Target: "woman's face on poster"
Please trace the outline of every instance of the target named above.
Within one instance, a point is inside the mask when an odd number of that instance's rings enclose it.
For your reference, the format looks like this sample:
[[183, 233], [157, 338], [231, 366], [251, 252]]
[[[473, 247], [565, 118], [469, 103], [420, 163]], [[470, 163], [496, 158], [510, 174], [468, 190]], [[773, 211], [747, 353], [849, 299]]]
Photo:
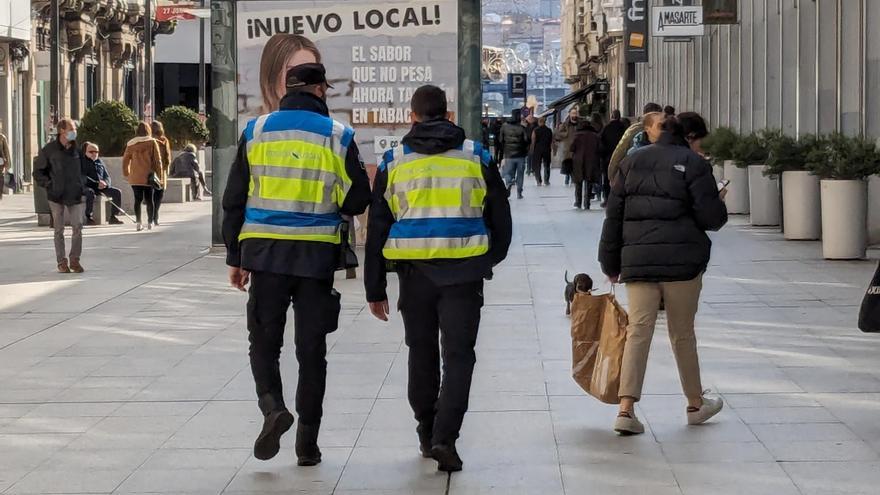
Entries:
[[276, 94], [283, 96], [286, 94], [286, 77], [287, 71], [296, 66], [309, 63], [317, 63], [317, 59], [314, 53], [308, 50], [302, 49], [291, 54], [287, 60], [283, 71], [277, 76], [276, 87]]

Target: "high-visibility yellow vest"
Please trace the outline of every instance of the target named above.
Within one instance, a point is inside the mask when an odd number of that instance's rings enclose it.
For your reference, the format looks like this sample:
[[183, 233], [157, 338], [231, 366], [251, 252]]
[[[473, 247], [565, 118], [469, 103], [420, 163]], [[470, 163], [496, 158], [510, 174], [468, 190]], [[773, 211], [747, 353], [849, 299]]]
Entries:
[[388, 177], [385, 197], [396, 220], [391, 229], [383, 251], [384, 258], [391, 260], [416, 260], [461, 259], [483, 255], [489, 251], [489, 236], [483, 217], [486, 186], [482, 168], [483, 151], [481, 144], [468, 140], [459, 148], [436, 155], [419, 154], [406, 147], [388, 152], [381, 166], [386, 168]]
[[330, 243], [340, 244], [342, 218], [339, 211], [351, 184], [345, 165], [347, 151], [354, 138], [354, 131], [343, 124], [313, 112], [298, 110], [281, 110], [250, 121], [244, 131], [250, 174], [249, 191], [244, 222], [239, 240], [256, 238]]

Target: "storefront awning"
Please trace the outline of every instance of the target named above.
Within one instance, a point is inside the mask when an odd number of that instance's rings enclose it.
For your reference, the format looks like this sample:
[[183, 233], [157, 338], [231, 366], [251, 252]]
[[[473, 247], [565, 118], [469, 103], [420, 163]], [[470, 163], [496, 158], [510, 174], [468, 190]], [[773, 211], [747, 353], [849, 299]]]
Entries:
[[607, 93], [609, 84], [607, 80], [600, 79], [582, 88], [568, 94], [559, 99], [548, 104], [547, 109], [537, 117], [546, 117], [553, 114], [559, 110], [586, 97], [588, 95], [594, 92], [601, 92], [603, 91]]

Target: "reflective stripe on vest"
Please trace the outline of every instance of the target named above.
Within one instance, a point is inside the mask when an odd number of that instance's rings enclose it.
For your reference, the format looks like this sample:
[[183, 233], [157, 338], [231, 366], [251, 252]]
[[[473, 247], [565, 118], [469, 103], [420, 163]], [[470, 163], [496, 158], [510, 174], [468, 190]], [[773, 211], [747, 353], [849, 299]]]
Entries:
[[406, 149], [391, 151], [383, 165], [387, 168], [388, 182], [385, 197], [396, 219], [383, 250], [384, 258], [391, 260], [461, 259], [483, 255], [489, 250], [488, 232], [483, 219], [483, 210], [486, 193], [486, 185], [483, 175], [480, 145], [468, 140], [460, 149], [450, 150], [440, 155], [423, 155]]
[[345, 158], [354, 135], [354, 131], [329, 118], [312, 112], [296, 110], [281, 110], [250, 121], [244, 133], [251, 180], [243, 227], [239, 239], [259, 238], [323, 242], [337, 244], [341, 243], [339, 210], [352, 184], [345, 167]]

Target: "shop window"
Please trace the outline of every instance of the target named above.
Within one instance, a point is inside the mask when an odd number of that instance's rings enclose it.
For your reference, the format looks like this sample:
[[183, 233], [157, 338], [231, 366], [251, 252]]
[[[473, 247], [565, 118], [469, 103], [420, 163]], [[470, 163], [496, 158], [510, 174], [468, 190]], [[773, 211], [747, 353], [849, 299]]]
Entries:
[[85, 66], [85, 104], [87, 109], [90, 108], [96, 104], [99, 98], [99, 93], [98, 70], [98, 66], [93, 64], [89, 64]]

